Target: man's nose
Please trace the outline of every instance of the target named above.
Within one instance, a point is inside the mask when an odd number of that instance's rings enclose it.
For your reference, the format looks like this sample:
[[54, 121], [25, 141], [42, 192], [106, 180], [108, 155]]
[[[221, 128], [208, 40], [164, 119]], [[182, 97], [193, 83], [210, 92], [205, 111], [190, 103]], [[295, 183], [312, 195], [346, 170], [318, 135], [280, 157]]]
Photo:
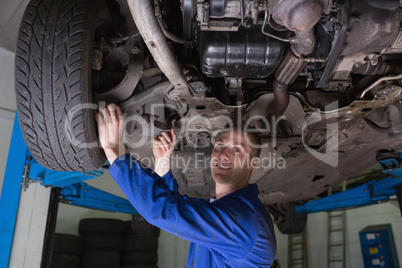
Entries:
[[218, 156], [219, 159], [223, 159], [228, 160], [229, 158], [229, 153], [228, 148], [223, 148], [223, 149], [219, 151], [217, 156]]

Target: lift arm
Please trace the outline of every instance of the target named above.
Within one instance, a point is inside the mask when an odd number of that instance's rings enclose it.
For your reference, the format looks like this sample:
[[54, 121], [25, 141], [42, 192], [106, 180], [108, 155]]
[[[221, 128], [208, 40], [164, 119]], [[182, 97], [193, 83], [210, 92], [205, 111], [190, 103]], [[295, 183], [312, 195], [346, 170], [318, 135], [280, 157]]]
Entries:
[[66, 186], [61, 189], [60, 196], [60, 202], [67, 203], [73, 205], [95, 209], [105, 210], [115, 212], [119, 212], [131, 214], [139, 214], [128, 200], [103, 191], [95, 188], [84, 183], [82, 182]]
[[352, 189], [319, 199], [308, 202], [300, 206], [296, 206], [296, 212], [301, 213], [310, 213], [324, 211], [330, 211], [340, 209], [351, 208], [374, 204], [387, 200], [392, 196], [397, 195], [400, 203], [402, 198], [401, 194], [402, 186], [402, 153], [385, 152], [376, 156], [383, 172], [389, 174], [389, 176], [381, 180], [374, 180]]
[[84, 181], [98, 177], [104, 173], [104, 169], [100, 169], [95, 171], [86, 172], [70, 171], [56, 171], [47, 169], [40, 165], [34, 159], [30, 158], [28, 162], [25, 166], [22, 187], [25, 190], [31, 183], [39, 183], [46, 187], [61, 187], [60, 197], [60, 201], [69, 204], [89, 208], [117, 212], [133, 214], [139, 214], [137, 212], [128, 200], [90, 186], [83, 182]]

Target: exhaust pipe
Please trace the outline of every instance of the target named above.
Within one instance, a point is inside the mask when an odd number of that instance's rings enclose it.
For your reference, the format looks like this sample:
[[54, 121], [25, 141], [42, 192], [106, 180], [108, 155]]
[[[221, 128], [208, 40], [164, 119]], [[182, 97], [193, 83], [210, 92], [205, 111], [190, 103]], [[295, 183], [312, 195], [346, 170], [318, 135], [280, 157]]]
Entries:
[[276, 79], [274, 80], [273, 89], [275, 101], [271, 109], [270, 114], [272, 117], [276, 118], [280, 117], [285, 111], [289, 103], [289, 95], [287, 89], [287, 85], [283, 84]]
[[155, 61], [160, 69], [172, 84], [174, 85], [175, 89], [187, 87], [187, 81], [183, 74], [182, 69], [176, 59], [156, 18], [154, 13], [153, 0], [127, 0], [131, 14], [138, 29]]
[[[273, 90], [275, 97], [275, 104], [271, 110], [271, 116], [278, 117], [284, 113], [289, 103], [289, 98], [287, 90], [287, 86], [295, 80], [308, 63], [302, 60], [302, 55], [309, 55], [314, 51], [316, 40], [313, 30], [314, 25], [318, 22], [322, 15], [328, 5], [328, 0], [280, 0], [274, 7], [272, 13], [272, 18], [274, 22], [285, 27], [290, 30], [295, 32], [295, 36], [290, 39], [291, 47], [287, 52], [284, 59], [278, 68], [275, 74], [275, 80], [273, 86]], [[284, 96], [286, 93], [287, 97]]]

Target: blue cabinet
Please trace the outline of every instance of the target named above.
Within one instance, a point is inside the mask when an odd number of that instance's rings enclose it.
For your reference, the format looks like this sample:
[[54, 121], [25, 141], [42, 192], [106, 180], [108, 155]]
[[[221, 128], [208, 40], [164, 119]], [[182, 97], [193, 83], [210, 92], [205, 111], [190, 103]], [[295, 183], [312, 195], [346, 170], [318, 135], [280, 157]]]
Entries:
[[361, 231], [359, 233], [360, 240], [363, 257], [364, 264], [364, 268], [399, 268], [399, 264], [396, 251], [392, 229], [390, 224], [386, 224], [382, 225], [378, 225], [368, 226]]

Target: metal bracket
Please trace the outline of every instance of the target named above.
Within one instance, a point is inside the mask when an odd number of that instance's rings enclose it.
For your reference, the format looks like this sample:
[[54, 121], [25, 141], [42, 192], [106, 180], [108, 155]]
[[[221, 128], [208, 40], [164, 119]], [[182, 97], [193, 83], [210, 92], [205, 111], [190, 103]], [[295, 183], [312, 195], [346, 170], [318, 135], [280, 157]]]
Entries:
[[41, 181], [41, 178], [33, 179], [29, 177], [30, 168], [31, 164], [30, 161], [32, 160], [32, 156], [28, 156], [27, 159], [28, 163], [26, 165], [25, 163], [24, 169], [23, 176], [21, 184], [21, 188], [22, 188], [24, 192], [28, 189], [30, 184]]

